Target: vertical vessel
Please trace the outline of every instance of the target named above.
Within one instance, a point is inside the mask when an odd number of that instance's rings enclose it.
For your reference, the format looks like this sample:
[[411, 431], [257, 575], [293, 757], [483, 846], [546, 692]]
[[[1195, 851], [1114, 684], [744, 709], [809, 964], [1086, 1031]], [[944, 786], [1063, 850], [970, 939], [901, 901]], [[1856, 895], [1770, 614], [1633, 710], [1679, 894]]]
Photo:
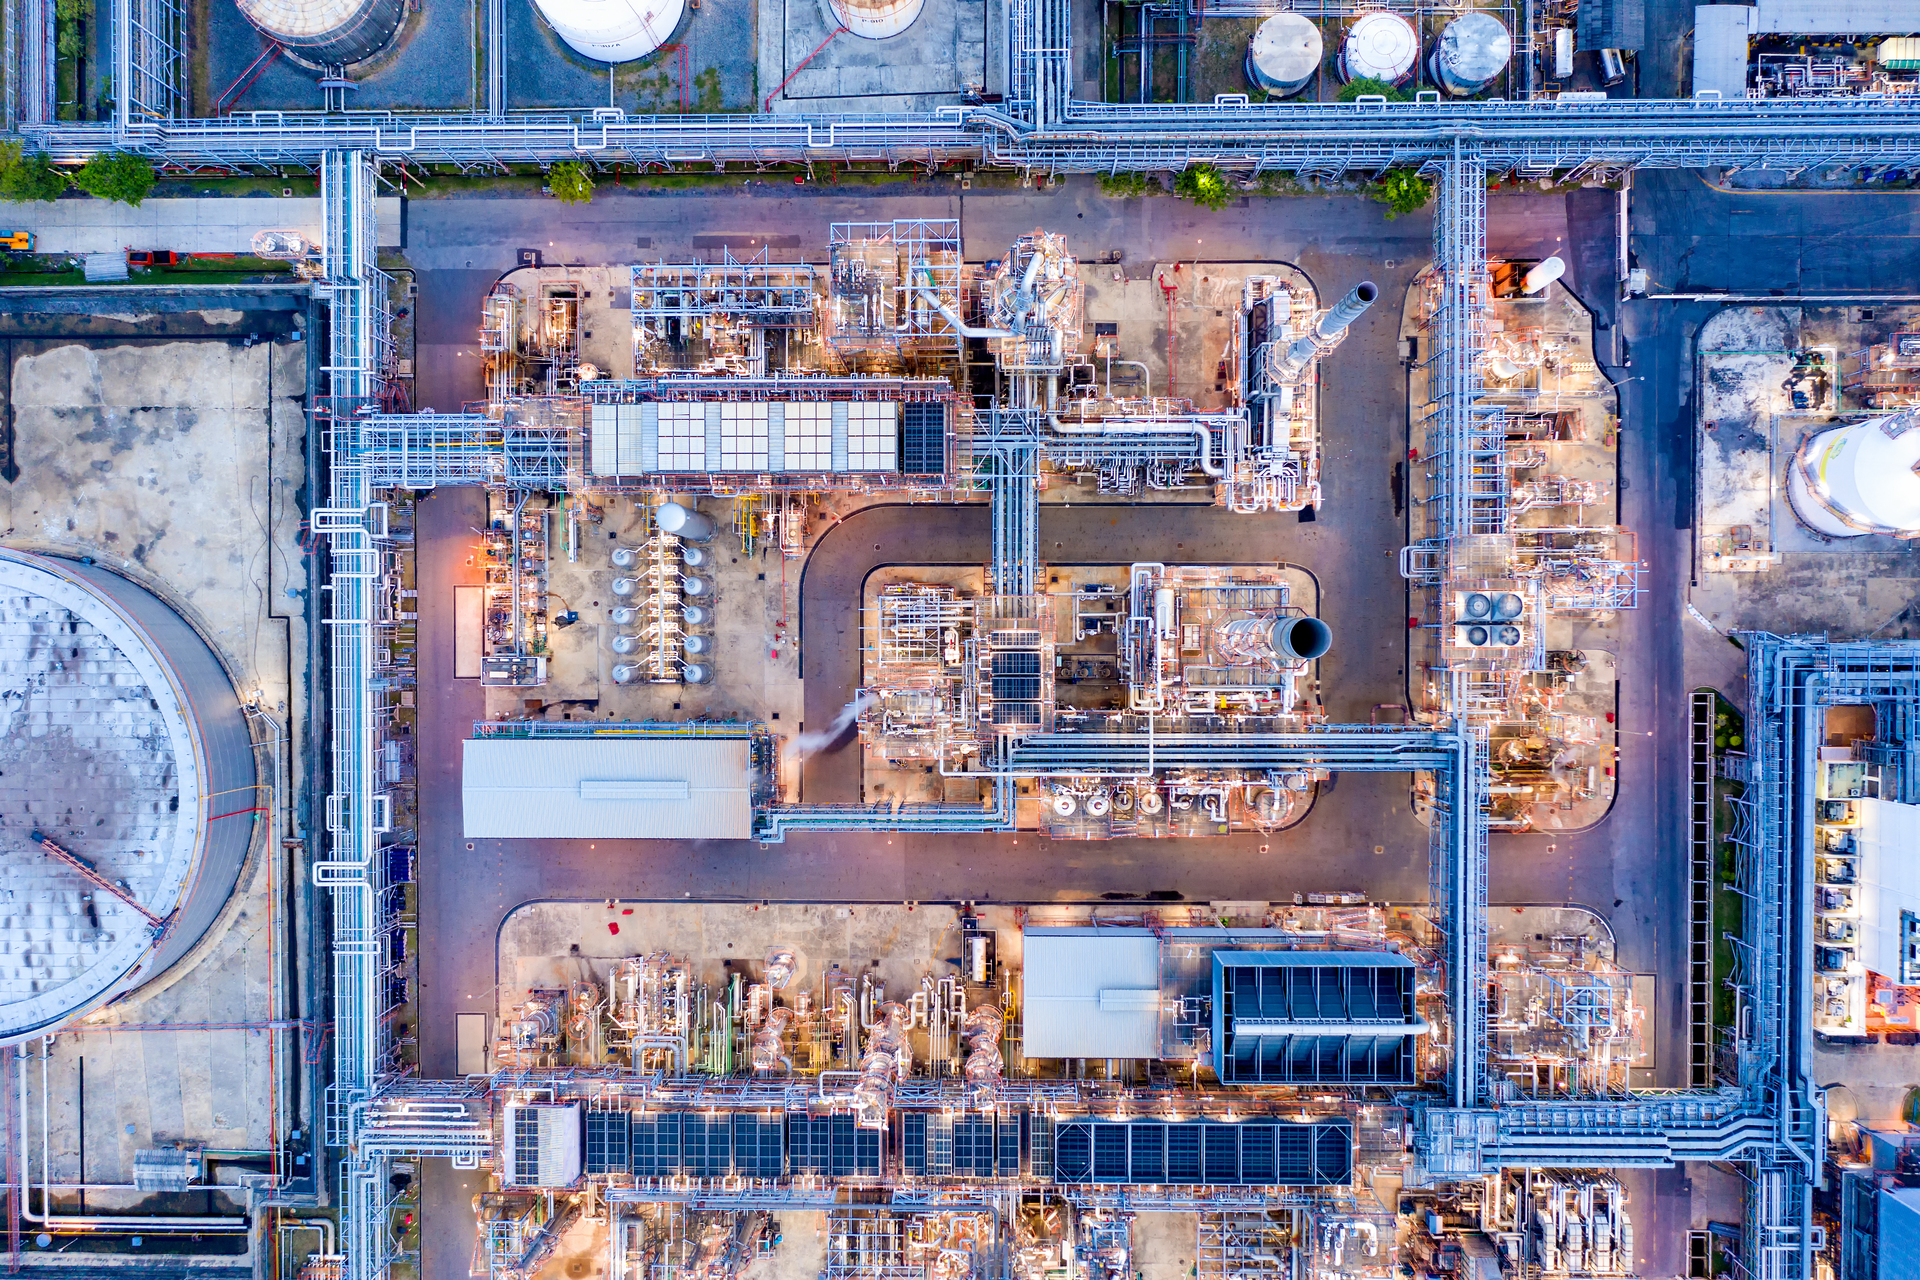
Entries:
[[1511, 58], [1513, 43], [1507, 27], [1495, 15], [1484, 12], [1469, 12], [1448, 23], [1438, 40], [1428, 62], [1433, 78], [1452, 96], [1469, 96], [1485, 90], [1504, 70]]
[[1319, 27], [1303, 14], [1286, 12], [1271, 16], [1261, 23], [1251, 39], [1246, 59], [1247, 76], [1253, 85], [1271, 95], [1286, 97], [1299, 92], [1312, 80], [1322, 61], [1323, 41]]
[[1389, 84], [1398, 84], [1410, 74], [1417, 62], [1420, 43], [1412, 24], [1398, 13], [1375, 11], [1361, 16], [1346, 33], [1341, 49], [1341, 71], [1345, 80], [1374, 79]]

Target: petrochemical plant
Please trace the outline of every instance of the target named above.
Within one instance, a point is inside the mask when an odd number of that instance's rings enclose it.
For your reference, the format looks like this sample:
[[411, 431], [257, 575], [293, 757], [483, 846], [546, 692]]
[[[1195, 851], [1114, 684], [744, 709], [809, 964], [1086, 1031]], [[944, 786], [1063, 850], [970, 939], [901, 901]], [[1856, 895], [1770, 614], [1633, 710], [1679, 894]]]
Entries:
[[[5, 20], [7, 183], [131, 154], [168, 180], [137, 213], [92, 197], [15, 204], [0, 429], [0, 1115], [10, 1274], [243, 1280], [1657, 1280], [1875, 1280], [1908, 1275], [1920, 1224], [1920, 638], [1920, 316], [1898, 295], [1793, 293], [1739, 257], [1798, 259], [1829, 194], [1920, 173], [1920, 18], [1893, 8], [1774, 0], [1669, 13], [1624, 0], [1513, 5], [690, 0], [12, 1]], [[230, 205], [277, 284], [140, 237], [222, 238]]]

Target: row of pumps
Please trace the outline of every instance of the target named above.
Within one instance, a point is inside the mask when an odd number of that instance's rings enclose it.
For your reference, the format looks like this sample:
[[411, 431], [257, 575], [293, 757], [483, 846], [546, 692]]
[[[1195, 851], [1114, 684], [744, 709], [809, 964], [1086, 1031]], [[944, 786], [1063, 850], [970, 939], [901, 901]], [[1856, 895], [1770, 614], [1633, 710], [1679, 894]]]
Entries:
[[[1454, 96], [1468, 96], [1485, 90], [1510, 63], [1514, 42], [1505, 24], [1488, 12], [1469, 12], [1447, 23], [1427, 60], [1433, 79]], [[1267, 18], [1255, 32], [1245, 61], [1250, 82], [1271, 95], [1285, 97], [1298, 93], [1313, 80], [1323, 61], [1323, 39], [1319, 25], [1302, 13], [1286, 12]], [[1397, 85], [1411, 74], [1420, 55], [1421, 40], [1412, 21], [1398, 13], [1382, 10], [1363, 14], [1348, 30], [1341, 43], [1340, 72], [1347, 81], [1364, 78]]]

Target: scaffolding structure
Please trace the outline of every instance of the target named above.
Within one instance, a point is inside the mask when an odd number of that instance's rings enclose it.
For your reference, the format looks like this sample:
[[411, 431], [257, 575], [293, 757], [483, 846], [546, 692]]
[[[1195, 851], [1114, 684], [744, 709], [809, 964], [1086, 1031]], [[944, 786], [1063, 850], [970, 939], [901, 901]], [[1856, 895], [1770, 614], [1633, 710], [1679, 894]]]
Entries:
[[960, 230], [958, 219], [900, 219], [887, 222], [830, 224], [825, 342], [837, 353], [864, 366], [895, 367], [902, 359], [951, 353], [958, 338], [938, 308], [954, 313], [963, 305]]
[[173, 120], [186, 113], [188, 89], [189, 14], [182, 0], [112, 0], [114, 87], [117, 126], [123, 130]]

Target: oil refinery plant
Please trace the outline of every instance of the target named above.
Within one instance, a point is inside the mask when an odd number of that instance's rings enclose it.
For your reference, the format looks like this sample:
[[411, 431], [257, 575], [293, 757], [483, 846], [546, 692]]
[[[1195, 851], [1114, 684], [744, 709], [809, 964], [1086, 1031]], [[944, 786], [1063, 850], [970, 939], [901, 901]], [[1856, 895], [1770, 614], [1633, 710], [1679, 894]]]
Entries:
[[1883, 1280], [1912, 1277], [1920, 1210], [1920, 307], [1898, 290], [1905, 193], [1920, 175], [1920, 15], [1903, 3], [1110, 3], [1087, 0], [10, 0], [3, 44], [0, 354], [0, 1162], [8, 1275], [215, 1280]]

